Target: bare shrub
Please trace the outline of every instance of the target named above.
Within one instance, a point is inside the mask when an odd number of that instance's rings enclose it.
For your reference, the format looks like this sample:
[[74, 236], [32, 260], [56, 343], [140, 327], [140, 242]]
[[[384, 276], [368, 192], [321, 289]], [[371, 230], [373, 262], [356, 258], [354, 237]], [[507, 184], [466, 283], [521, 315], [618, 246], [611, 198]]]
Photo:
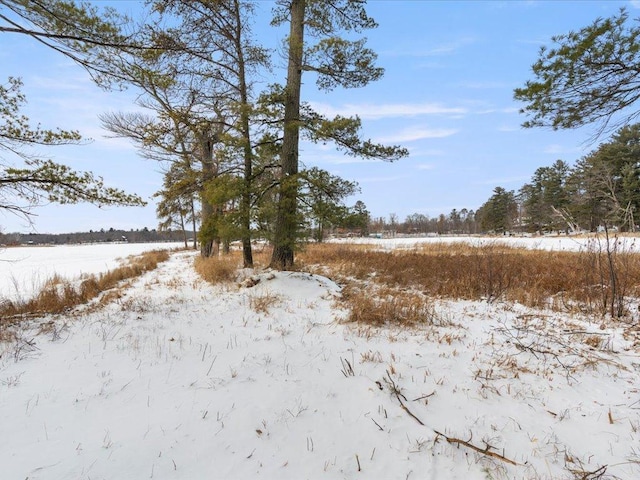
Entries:
[[608, 314], [612, 317], [622, 317], [627, 313], [629, 296], [638, 296], [638, 271], [640, 271], [640, 256], [636, 250], [634, 243], [623, 242], [616, 236], [611, 237], [607, 231], [604, 236], [594, 237], [580, 256], [579, 263], [581, 273], [583, 277], [583, 301], [587, 302], [592, 309], [598, 311], [603, 316]]

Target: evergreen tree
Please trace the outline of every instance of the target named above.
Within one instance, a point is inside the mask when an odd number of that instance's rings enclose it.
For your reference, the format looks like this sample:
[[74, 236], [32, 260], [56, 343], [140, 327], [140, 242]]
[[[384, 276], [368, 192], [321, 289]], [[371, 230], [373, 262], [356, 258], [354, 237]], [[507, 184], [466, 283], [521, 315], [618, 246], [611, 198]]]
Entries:
[[578, 219], [593, 230], [604, 223], [617, 226], [625, 230], [634, 230], [640, 219], [640, 125], [636, 124], [621, 128], [612, 136], [610, 141], [600, 144], [598, 148], [579, 160], [573, 170], [569, 182], [571, 201], [571, 208]]
[[477, 214], [479, 216], [481, 228], [486, 231], [490, 231], [503, 234], [511, 230], [517, 217], [517, 206], [514, 191], [507, 191], [501, 187], [495, 187], [493, 194], [486, 203], [482, 205]]
[[184, 162], [173, 162], [164, 175], [163, 188], [154, 195], [159, 199], [156, 210], [159, 221], [159, 231], [171, 230], [177, 226], [183, 233], [183, 238], [186, 248], [188, 247], [187, 240], [187, 223], [190, 222], [192, 227], [193, 248], [197, 249], [197, 228], [196, 199], [198, 190], [197, 181], [198, 174], [191, 168], [191, 163], [187, 157]]
[[549, 231], [566, 227], [561, 213], [568, 207], [569, 199], [566, 189], [566, 184], [569, 173], [569, 166], [561, 160], [557, 160], [551, 167], [539, 167], [535, 172], [530, 183], [526, 184], [520, 189], [519, 196], [522, 202], [527, 225], [530, 231]]
[[349, 182], [316, 167], [301, 172], [302, 187], [300, 191], [300, 201], [303, 211], [307, 211], [306, 218], [312, 222], [314, 233], [314, 239], [318, 242], [323, 242], [327, 229], [344, 223], [349, 212], [342, 202], [345, 198], [354, 194], [359, 190], [356, 182]]
[[[392, 160], [406, 155], [407, 151], [398, 147], [384, 147], [359, 138], [360, 119], [356, 118], [337, 117], [331, 120], [324, 118], [307, 107], [301, 109], [302, 72], [315, 72], [316, 84], [321, 90], [330, 91], [339, 86], [348, 88], [361, 87], [381, 77], [384, 71], [375, 65], [376, 54], [365, 46], [365, 39], [351, 40], [338, 36], [338, 32], [356, 32], [376, 27], [375, 21], [367, 15], [363, 0], [340, 0], [329, 2], [322, 0], [279, 0], [273, 21], [274, 25], [289, 24], [289, 33], [286, 49], [288, 60], [286, 86], [282, 91], [281, 100], [283, 105], [282, 128], [283, 132], [280, 157], [281, 173], [278, 194], [278, 203], [271, 266], [280, 269], [292, 268], [294, 260], [294, 250], [299, 227], [298, 205], [299, 173], [298, 147], [302, 128], [306, 130], [308, 139], [315, 142], [330, 140], [349, 154]], [[308, 40], [305, 34], [315, 42]]]

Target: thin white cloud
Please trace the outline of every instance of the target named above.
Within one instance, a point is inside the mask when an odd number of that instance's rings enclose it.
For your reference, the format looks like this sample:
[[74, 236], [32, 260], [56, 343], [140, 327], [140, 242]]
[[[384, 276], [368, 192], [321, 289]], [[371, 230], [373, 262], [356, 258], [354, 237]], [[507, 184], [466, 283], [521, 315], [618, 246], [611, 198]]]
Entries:
[[436, 128], [432, 128], [416, 126], [417, 127], [411, 127], [385, 137], [378, 138], [377, 141], [381, 143], [389, 143], [408, 142], [431, 138], [443, 138], [448, 137], [457, 133], [458, 129]]
[[633, 8], [640, 8], [640, 0], [630, 0], [630, 2], [629, 2]]
[[419, 170], [433, 170], [436, 168], [435, 164], [431, 164], [425, 163], [427, 164], [419, 164], [415, 167]]
[[373, 119], [411, 117], [426, 115], [462, 115], [468, 112], [467, 108], [457, 107], [449, 107], [436, 103], [423, 103], [409, 104], [405, 103], [391, 104], [347, 104], [337, 107], [328, 104], [316, 102], [310, 102], [311, 107], [318, 112], [324, 115], [331, 117], [338, 115], [347, 116], [352, 116], [357, 115], [361, 118], [366, 119]]
[[474, 43], [477, 41], [472, 37], [461, 37], [461, 38], [448, 42], [441, 43], [436, 45], [428, 45], [418, 48], [413, 47], [405, 50], [399, 50], [385, 51], [384, 55], [395, 56], [426, 57], [440, 56], [444, 56], [452, 54], [464, 47]]
[[516, 44], [517, 43], [528, 45], [538, 45], [540, 46], [545, 45], [549, 43], [549, 38], [539, 38], [537, 39], [524, 39], [516, 40]]

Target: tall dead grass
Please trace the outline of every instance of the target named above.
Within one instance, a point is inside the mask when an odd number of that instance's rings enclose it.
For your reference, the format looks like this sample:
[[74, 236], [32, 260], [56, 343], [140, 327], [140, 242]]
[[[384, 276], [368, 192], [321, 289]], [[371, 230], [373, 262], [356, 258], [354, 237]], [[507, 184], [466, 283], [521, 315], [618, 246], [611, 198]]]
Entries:
[[231, 252], [223, 256], [204, 258], [199, 256], [195, 258], [194, 267], [197, 273], [206, 281], [213, 284], [233, 282], [236, 278], [238, 269], [242, 266], [242, 260], [238, 252]]
[[[590, 248], [580, 252], [530, 250], [492, 243], [481, 246], [441, 243], [424, 245], [411, 250], [377, 251], [370, 247], [330, 244], [309, 246], [297, 258], [306, 268], [318, 270], [321, 265], [344, 282], [352, 281], [372, 283], [394, 288], [398, 291], [407, 290], [424, 293], [427, 297], [494, 301], [498, 299], [520, 303], [527, 306], [560, 310], [574, 310], [601, 315], [607, 314], [612, 300], [612, 277], [617, 281], [618, 295], [623, 287], [625, 298], [638, 297], [640, 293], [640, 255], [630, 251], [618, 251], [612, 257], [595, 248]], [[611, 268], [615, 270], [617, 276], [608, 275]]]
[[350, 284], [343, 289], [342, 301], [348, 305], [348, 312], [347, 321], [363, 323], [380, 326], [390, 323], [398, 325], [434, 324], [440, 323], [433, 304], [426, 295], [420, 292], [399, 291], [391, 288], [380, 286], [374, 289], [368, 288], [363, 288]]
[[137, 256], [129, 257], [125, 265], [101, 274], [88, 276], [77, 283], [54, 276], [47, 282], [37, 295], [27, 301], [6, 301], [0, 304], [0, 324], [27, 316], [64, 313], [79, 305], [87, 303], [102, 293], [115, 287], [124, 280], [137, 277], [148, 271], [156, 269], [159, 263], [169, 260], [169, 252], [165, 250], [153, 250]]
[[[217, 257], [203, 258], [199, 256], [195, 258], [194, 267], [197, 273], [206, 281], [213, 284], [232, 282], [236, 280], [239, 270], [243, 265], [242, 252], [239, 250], [232, 250], [228, 253]], [[269, 265], [271, 253], [271, 248], [262, 247], [253, 249], [254, 268], [264, 268]]]

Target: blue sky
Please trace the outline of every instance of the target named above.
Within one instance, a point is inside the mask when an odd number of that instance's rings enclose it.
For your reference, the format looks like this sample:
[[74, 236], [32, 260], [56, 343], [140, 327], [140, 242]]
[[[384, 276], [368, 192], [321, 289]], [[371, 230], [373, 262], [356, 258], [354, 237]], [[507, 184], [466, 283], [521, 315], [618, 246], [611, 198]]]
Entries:
[[[365, 161], [344, 156], [329, 146], [302, 145], [300, 159], [305, 166], [317, 166], [360, 184], [362, 193], [348, 201], [363, 200], [375, 218], [395, 213], [401, 220], [413, 212], [434, 216], [461, 208], [476, 209], [487, 200], [496, 186], [518, 191], [538, 167], [550, 165], [559, 158], [571, 164], [598, 145], [588, 142], [594, 130], [588, 127], [572, 131], [520, 128], [524, 118], [517, 110], [522, 106], [513, 100], [513, 90], [532, 78], [530, 68], [541, 46], [550, 44], [550, 37], [586, 26], [598, 17], [610, 16], [626, 5], [633, 17], [640, 16], [640, 4], [635, 1], [483, 1], [369, 0], [368, 11], [379, 23], [379, 28], [366, 33], [370, 47], [379, 54], [378, 64], [387, 70], [382, 80], [360, 89], [318, 92], [310, 77], [303, 86], [302, 98], [326, 114], [358, 114], [363, 119], [363, 136], [385, 143], [401, 144], [409, 149], [411, 156], [393, 163]], [[161, 187], [162, 167], [155, 162], [142, 159], [126, 140], [106, 138], [97, 117], [101, 112], [134, 110], [135, 91], [105, 92], [94, 85], [83, 70], [65, 58], [30, 39], [3, 33], [0, 37], [0, 77], [21, 76], [28, 101], [26, 115], [43, 126], [76, 129], [93, 141], [87, 145], [38, 150], [42, 154], [81, 170], [92, 170], [109, 184], [148, 198]], [[36, 209], [34, 231], [56, 233], [115, 228], [156, 228], [155, 207], [152, 202], [147, 208], [99, 208], [88, 205], [67, 206], [51, 205]], [[269, 44], [276, 42], [282, 33], [268, 27], [270, 2], [263, 1], [256, 23], [257, 36]], [[26, 221], [0, 211], [0, 227], [4, 232], [31, 231]], [[107, 2], [134, 13], [140, 2], [123, 0]], [[283, 61], [274, 52], [276, 69], [265, 83], [281, 77]]]

